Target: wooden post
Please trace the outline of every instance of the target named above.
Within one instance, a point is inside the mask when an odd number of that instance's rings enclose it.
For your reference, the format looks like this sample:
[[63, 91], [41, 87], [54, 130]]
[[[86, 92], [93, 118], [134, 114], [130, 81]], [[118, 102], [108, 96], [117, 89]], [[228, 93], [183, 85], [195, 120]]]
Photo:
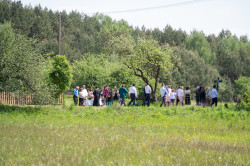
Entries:
[[59, 44], [59, 55], [61, 55], [61, 14], [59, 14], [59, 42], [58, 40]]

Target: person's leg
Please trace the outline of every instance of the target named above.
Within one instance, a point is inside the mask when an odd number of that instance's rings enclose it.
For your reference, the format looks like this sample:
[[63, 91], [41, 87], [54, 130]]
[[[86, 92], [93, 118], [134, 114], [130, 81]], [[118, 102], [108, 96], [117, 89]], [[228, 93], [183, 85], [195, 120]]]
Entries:
[[150, 104], [150, 99], [151, 97], [149, 93], [148, 95], [148, 100], [147, 105], [149, 108]]
[[215, 99], [215, 106], [217, 106], [217, 96]]
[[73, 97], [74, 103], [77, 107], [78, 101], [78, 100], [74, 95]]
[[79, 98], [79, 106], [81, 106], [81, 101], [82, 103], [81, 99], [83, 98]]
[[183, 105], [183, 97], [181, 96], [179, 96], [179, 100], [181, 105]]
[[132, 98], [133, 106], [135, 106], [136, 98], [135, 94], [132, 94]]
[[130, 97], [131, 100], [128, 105], [129, 107], [133, 101], [133, 96], [131, 92]]
[[82, 100], [82, 106], [85, 106], [86, 102], [86, 99], [84, 97]]
[[147, 96], [146, 94], [145, 99], [144, 106], [148, 105], [147, 104]]
[[108, 106], [107, 105], [108, 101], [108, 96], [106, 96], [108, 95], [104, 96], [105, 100], [104, 105]]
[[121, 98], [121, 106], [122, 106], [124, 102], [124, 98]]
[[212, 103], [211, 105], [212, 107], [215, 101], [215, 98], [212, 98]]
[[123, 100], [124, 106], [126, 106], [125, 99], [124, 97]]
[[175, 99], [171, 99], [172, 106], [174, 106], [174, 103]]
[[164, 102], [165, 102], [165, 98], [163, 96], [162, 98], [162, 102], [160, 106], [161, 108]]

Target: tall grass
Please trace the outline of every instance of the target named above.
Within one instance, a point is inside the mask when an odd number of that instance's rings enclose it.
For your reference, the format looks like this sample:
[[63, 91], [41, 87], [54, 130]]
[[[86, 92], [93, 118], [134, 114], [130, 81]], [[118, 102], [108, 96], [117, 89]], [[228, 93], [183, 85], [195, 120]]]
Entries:
[[177, 107], [161, 107], [156, 106], [148, 107], [120, 107], [116, 105], [104, 108], [82, 107], [70, 106], [70, 103], [63, 106], [37, 107], [20, 107], [0, 106], [0, 165], [108, 165], [249, 165], [250, 157], [249, 158], [250, 140], [249, 112], [242, 110], [237, 112], [233, 105], [205, 108], [193, 106]]

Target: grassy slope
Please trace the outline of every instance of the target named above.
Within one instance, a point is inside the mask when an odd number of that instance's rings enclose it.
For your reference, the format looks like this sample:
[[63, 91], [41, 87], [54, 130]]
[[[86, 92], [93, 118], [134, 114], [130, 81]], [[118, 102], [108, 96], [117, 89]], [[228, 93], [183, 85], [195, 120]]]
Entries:
[[153, 106], [148, 108], [144, 107], [131, 107], [127, 108], [115, 106], [102, 109], [94, 109], [93, 107], [81, 108], [67, 105], [72, 101], [66, 99], [66, 106], [62, 107], [61, 106], [37, 108], [27, 107], [23, 108], [19, 107], [0, 107], [0, 165], [29, 165], [34, 164], [55, 165], [59, 164], [68, 165], [162, 165], [170, 164], [177, 165], [185, 165], [189, 164], [196, 165], [249, 165], [250, 158], [249, 154], [250, 144], [250, 136], [249, 113], [245, 111], [234, 111], [232, 105], [226, 110], [223, 105], [216, 108], [209, 108], [205, 109], [193, 106], [168, 108], [165, 107], [161, 108]]

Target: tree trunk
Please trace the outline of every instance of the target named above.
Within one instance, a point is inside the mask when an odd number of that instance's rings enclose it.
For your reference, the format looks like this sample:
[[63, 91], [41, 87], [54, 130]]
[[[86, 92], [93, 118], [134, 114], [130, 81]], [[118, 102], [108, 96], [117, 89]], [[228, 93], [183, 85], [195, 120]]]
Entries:
[[156, 94], [158, 85], [159, 81], [159, 78], [160, 68], [158, 65], [157, 73], [155, 77], [155, 81], [154, 90], [151, 86], [153, 92], [152, 93], [152, 97], [153, 101], [157, 101], [157, 92]]

